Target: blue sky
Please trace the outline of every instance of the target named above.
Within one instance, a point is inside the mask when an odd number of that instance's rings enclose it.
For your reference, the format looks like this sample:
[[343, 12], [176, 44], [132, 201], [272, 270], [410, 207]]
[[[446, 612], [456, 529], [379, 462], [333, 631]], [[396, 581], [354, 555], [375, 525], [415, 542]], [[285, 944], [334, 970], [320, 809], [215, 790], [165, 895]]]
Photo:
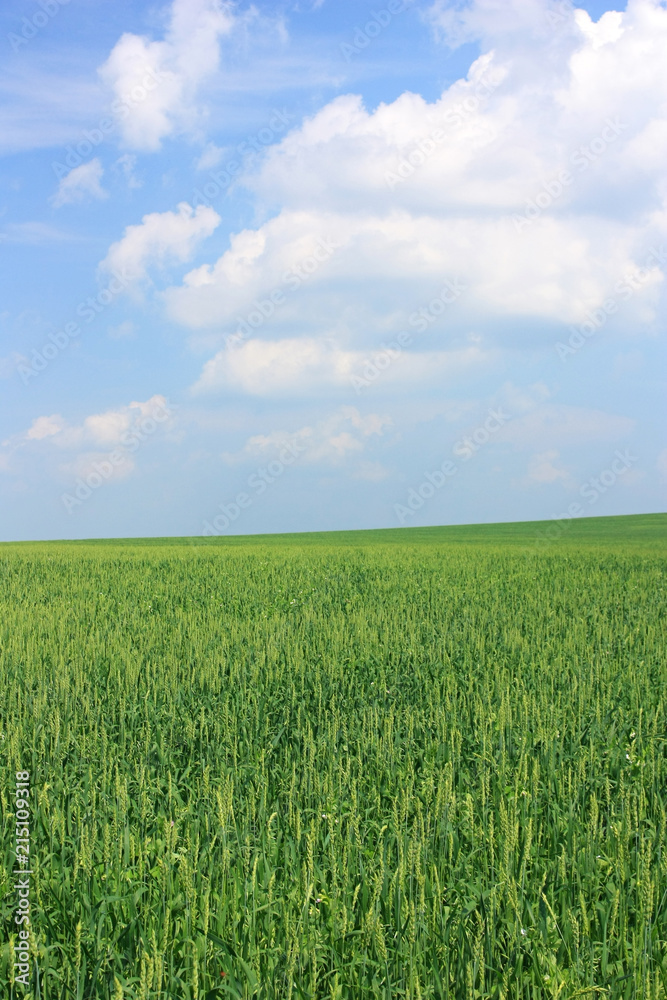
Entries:
[[656, 0], [637, 0], [626, 7], [541, 0], [241, 3], [177, 0], [165, 5], [94, 0], [9, 0], [0, 11], [4, 71], [0, 83], [0, 282], [0, 537], [4, 540], [303, 531], [609, 515], [662, 510], [666, 477], [664, 365], [667, 163], [667, 8]]

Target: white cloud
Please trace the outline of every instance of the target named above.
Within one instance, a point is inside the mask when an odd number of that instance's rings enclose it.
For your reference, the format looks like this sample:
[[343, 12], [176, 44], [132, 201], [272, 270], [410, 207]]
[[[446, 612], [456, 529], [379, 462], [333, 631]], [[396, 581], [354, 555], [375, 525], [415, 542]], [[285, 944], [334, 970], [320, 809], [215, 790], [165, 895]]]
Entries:
[[528, 474], [528, 478], [529, 482], [541, 484], [550, 484], [560, 481], [567, 483], [571, 483], [571, 476], [568, 470], [555, 464], [559, 457], [559, 452], [556, 450], [550, 450], [532, 456], [529, 463]]
[[101, 163], [97, 157], [88, 162], [74, 168], [64, 177], [60, 181], [58, 189], [52, 200], [53, 205], [57, 208], [63, 205], [83, 201], [89, 198], [105, 199], [109, 195], [102, 187], [100, 182], [104, 172]]
[[[427, 304], [445, 278], [460, 278], [470, 290], [429, 329], [433, 337], [457, 348], [475, 330], [482, 346], [515, 347], [519, 336], [551, 351], [569, 324], [577, 324], [612, 296], [619, 306], [605, 329], [633, 333], [653, 328], [664, 296], [665, 259], [627, 300], [614, 289], [626, 274], [644, 264], [650, 247], [667, 243], [667, 191], [662, 164], [667, 156], [667, 117], [661, 95], [667, 90], [667, 10], [655, 0], [632, 0], [624, 14], [609, 12], [595, 25], [587, 15], [536, 0], [479, 0], [453, 9], [465, 37], [481, 38], [486, 53], [434, 103], [410, 92], [369, 112], [355, 95], [337, 98], [268, 150], [257, 171], [244, 179], [263, 205], [280, 205], [279, 213], [261, 225], [232, 236], [229, 248], [218, 260], [187, 273], [182, 285], [166, 291], [168, 316], [192, 330], [208, 331], [216, 346], [276, 291], [285, 293], [284, 301], [261, 321], [254, 336], [274, 340], [304, 339], [301, 354], [331, 368], [334, 381], [348, 360], [323, 345], [332, 336], [343, 352], [366, 350], [406, 325], [411, 312]], [[338, 249], [307, 278], [291, 290], [284, 277], [305, 258], [319, 239], [336, 241]], [[450, 3], [433, 6], [432, 20], [451, 15]], [[554, 25], [546, 16], [561, 11]], [[300, 352], [289, 348], [295, 366]], [[571, 180], [557, 181], [566, 169]], [[659, 154], [645, 155], [658, 144]]]
[[[338, 463], [365, 450], [370, 439], [382, 436], [393, 425], [390, 416], [375, 413], [363, 414], [354, 406], [345, 406], [312, 425], [306, 425], [293, 432], [277, 430], [265, 435], [255, 435], [249, 438], [239, 455], [223, 455], [230, 462], [249, 457], [259, 458], [277, 453], [291, 443], [302, 453], [300, 460], [305, 463], [330, 462]], [[363, 467], [368, 468], [368, 462]]]
[[204, 81], [218, 70], [220, 54], [220, 40], [232, 30], [234, 18], [230, 4], [212, 0], [174, 0], [171, 7], [169, 24], [163, 40], [156, 41], [130, 33], [123, 34], [99, 71], [100, 77], [115, 96], [114, 105], [123, 142], [130, 148], [151, 151], [159, 149], [163, 139], [178, 132], [195, 130], [203, 111], [197, 102], [199, 89]]
[[123, 458], [116, 467], [127, 472], [134, 466], [131, 456], [143, 442], [157, 432], [171, 427], [174, 419], [174, 407], [161, 395], [157, 394], [144, 401], [134, 401], [118, 408], [87, 416], [78, 424], [70, 424], [59, 414], [37, 417], [28, 429], [1, 443], [5, 451], [0, 453], [0, 464], [10, 470], [13, 466], [12, 460], [22, 453], [25, 462], [36, 447], [39, 451], [32, 456], [40, 465], [50, 455], [75, 454], [64, 461], [58, 459], [59, 474], [70, 474], [74, 469], [86, 468], [93, 462], [108, 458], [111, 452], [118, 451]]
[[[230, 248], [212, 265], [204, 265], [186, 274], [183, 287], [169, 289], [165, 292], [168, 311], [173, 318], [193, 328], [233, 322], [238, 314], [255, 309], [259, 299], [264, 313], [289, 314], [296, 292], [302, 293], [304, 289], [320, 289], [325, 273], [331, 270], [332, 259], [339, 253], [341, 244], [333, 234], [326, 232], [327, 219], [313, 213], [283, 213], [257, 230], [246, 229], [232, 236]], [[271, 304], [271, 293], [277, 293], [280, 302], [277, 306]], [[332, 223], [341, 229], [340, 221], [333, 216]]]
[[[36, 426], [53, 428], [49, 434], [58, 446], [66, 448], [87, 444], [113, 447], [121, 442], [124, 433], [141, 424], [142, 420], [153, 418], [157, 413], [160, 417], [171, 412], [171, 406], [164, 396], [157, 394], [144, 401], [134, 401], [117, 409], [87, 416], [80, 425], [69, 425], [59, 416], [40, 418], [34, 422], [26, 437], [35, 436], [34, 431]], [[48, 426], [41, 421], [49, 421]], [[42, 432], [41, 437], [47, 436]]]
[[193, 388], [196, 393], [228, 386], [235, 387], [253, 395], [292, 393], [299, 387], [303, 391], [310, 383], [314, 387], [325, 381], [339, 386], [349, 379], [352, 369], [353, 357], [349, 354], [310, 338], [294, 339], [271, 342], [252, 340], [238, 347], [226, 348], [205, 364], [200, 378]]
[[28, 430], [25, 436], [27, 440], [41, 440], [48, 437], [52, 437], [60, 433], [64, 429], [65, 424], [62, 418], [58, 415], [40, 417], [36, 419]]
[[106, 257], [100, 264], [101, 270], [127, 272], [132, 280], [139, 280], [146, 277], [147, 269], [151, 264], [183, 263], [191, 258], [200, 242], [210, 236], [220, 222], [220, 217], [211, 207], [200, 205], [194, 210], [186, 202], [179, 204], [177, 212], [151, 213], [144, 216], [140, 224], [127, 226], [122, 239], [111, 245]]
[[491, 357], [476, 346], [447, 351], [408, 351], [396, 356], [389, 366], [366, 379], [372, 359], [366, 352], [342, 349], [327, 338], [290, 338], [276, 341], [251, 340], [241, 345], [226, 347], [205, 363], [200, 377], [193, 387], [195, 394], [232, 389], [256, 396], [270, 396], [309, 397], [330, 390], [362, 391], [371, 385], [377, 390], [394, 391], [397, 386], [441, 385], [466, 371], [487, 366]]

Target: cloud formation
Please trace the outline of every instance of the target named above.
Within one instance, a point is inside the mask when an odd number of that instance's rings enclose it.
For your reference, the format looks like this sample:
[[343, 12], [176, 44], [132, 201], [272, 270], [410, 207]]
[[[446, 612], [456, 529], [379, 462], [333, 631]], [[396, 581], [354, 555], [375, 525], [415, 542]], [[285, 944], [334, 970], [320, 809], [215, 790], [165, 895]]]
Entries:
[[101, 180], [104, 172], [101, 162], [97, 157], [88, 162], [76, 167], [60, 180], [58, 189], [52, 200], [54, 207], [58, 208], [66, 204], [84, 201], [90, 198], [103, 199], [108, 198], [108, 192], [101, 187]]
[[[25, 130], [35, 134], [31, 156], [6, 163], [2, 232], [9, 275], [0, 323], [7, 345], [0, 362], [7, 413], [0, 490], [13, 511], [13, 534], [61, 533], [48, 484], [104, 479], [113, 451], [122, 453], [112, 476], [131, 470], [136, 457], [122, 442], [138, 426], [155, 390], [156, 371], [185, 402], [180, 417], [120, 493], [86, 509], [101, 533], [153, 531], [156, 508], [166, 511], [161, 531], [186, 532], [214, 493], [224, 496], [243, 463], [279, 463], [289, 439], [303, 446], [294, 480], [263, 510], [248, 516], [247, 530], [360, 525], [370, 512], [379, 525], [402, 489], [449, 456], [467, 471], [424, 517], [452, 521], [548, 516], [566, 495], [608, 466], [618, 448], [639, 457], [623, 479], [638, 499], [605, 494], [605, 513], [659, 508], [658, 481], [666, 466], [658, 427], [667, 255], [667, 64], [667, 10], [664, 0], [635, 0], [594, 20], [568, 0], [420, 0], [348, 59], [338, 39], [361, 37], [348, 4], [326, 5], [326, 13], [310, 16], [302, 3], [257, 5], [198, 0], [171, 0], [156, 7], [145, 0], [120, 15], [125, 34], [92, 21], [72, 36], [55, 31], [15, 56], [4, 92], [10, 144]], [[127, 404], [118, 382], [132, 384], [143, 403]], [[321, 508], [307, 498], [326, 492]]]
[[184, 202], [178, 205], [178, 212], [150, 213], [144, 216], [141, 223], [126, 227], [123, 237], [111, 245], [107, 255], [100, 265], [100, 270], [130, 275], [130, 280], [137, 281], [146, 278], [148, 269], [153, 265], [163, 265], [171, 263], [184, 263], [190, 259], [201, 242], [211, 235], [220, 222], [220, 217], [211, 207], [199, 206], [195, 209]]
[[491, 360], [491, 356], [472, 344], [459, 350], [408, 352], [398, 353], [392, 349], [376, 355], [340, 348], [332, 341], [306, 337], [267, 341], [253, 339], [243, 344], [226, 346], [204, 365], [201, 375], [193, 387], [193, 393], [198, 394], [232, 390], [254, 396], [271, 397], [306, 398], [334, 392], [340, 396], [341, 391], [356, 394], [369, 387], [391, 393], [398, 387], [404, 390], [436, 385], [444, 386], [465, 372], [482, 370]]
[[233, 5], [215, 0], [173, 0], [169, 24], [163, 40], [157, 41], [131, 33], [123, 34], [98, 72], [102, 80], [115, 96], [112, 108], [115, 112], [123, 142], [130, 149], [145, 151], [158, 151], [164, 138], [180, 132], [194, 132], [204, 112], [197, 102], [201, 84], [219, 68], [220, 40], [230, 33], [234, 25]]
[[[473, 331], [484, 347], [514, 349], [519, 343], [550, 351], [566, 326], [579, 324], [616, 294], [618, 285], [642, 266], [651, 248], [658, 250], [648, 279], [617, 303], [607, 329], [653, 328], [663, 300], [667, 234], [667, 194], [662, 165], [667, 159], [667, 117], [661, 95], [667, 91], [667, 10], [655, 0], [631, 0], [625, 13], [609, 12], [596, 23], [573, 7], [528, 0], [476, 0], [464, 5], [434, 4], [429, 19], [452, 42], [481, 39], [485, 50], [466, 75], [432, 103], [411, 92], [370, 112], [353, 94], [335, 99], [276, 144], [245, 182], [260, 203], [281, 208], [260, 226], [232, 235], [229, 248], [216, 262], [199, 267], [164, 295], [169, 316], [185, 326], [220, 339], [248, 326], [248, 316], [285, 284], [285, 275], [311, 252], [318, 240], [334, 240], [336, 252], [255, 328], [257, 338], [279, 342], [303, 338], [302, 346], [290, 348], [294, 366], [306, 355], [314, 366], [329, 365], [333, 382], [351, 361], [350, 352], [364, 350], [405, 326], [412, 311], [423, 308], [446, 278], [458, 280], [470, 291], [428, 328], [439, 347], [461, 347]], [[239, 383], [254, 392], [245, 364], [254, 346], [224, 362], [237, 368]], [[224, 355], [218, 354], [204, 371], [201, 384], [212, 381]], [[261, 352], [256, 351], [257, 380], [261, 380]]]
[[165, 429], [173, 420], [173, 407], [164, 396], [157, 394], [144, 401], [133, 401], [126, 405], [87, 416], [78, 424], [69, 423], [61, 414], [44, 415], [35, 419], [29, 428], [3, 441], [0, 453], [0, 467], [6, 471], [16, 471], [18, 458], [27, 450], [39, 448], [43, 460], [50, 461], [55, 457], [59, 476], [75, 473], [81, 475], [81, 470], [108, 457], [109, 452], [117, 452], [120, 458], [114, 465], [117, 474], [126, 475], [134, 468], [133, 454], [137, 451], [142, 441], [151, 436], [159, 429]]
[[343, 406], [317, 422], [300, 427], [296, 431], [276, 430], [250, 437], [239, 454], [223, 456], [229, 461], [266, 458], [283, 450], [287, 446], [291, 444], [303, 463], [328, 462], [338, 464], [365, 451], [370, 439], [381, 437], [392, 427], [392, 421], [389, 416], [375, 413], [362, 414], [355, 406]]

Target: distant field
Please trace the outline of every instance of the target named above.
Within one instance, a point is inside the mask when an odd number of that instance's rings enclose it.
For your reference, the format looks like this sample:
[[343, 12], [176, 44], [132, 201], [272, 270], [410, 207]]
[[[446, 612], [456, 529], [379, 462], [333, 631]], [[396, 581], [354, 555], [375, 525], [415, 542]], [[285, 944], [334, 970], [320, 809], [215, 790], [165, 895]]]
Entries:
[[[522, 522], [366, 530], [241, 536], [162, 538], [98, 539], [56, 544], [89, 545], [135, 545], [144, 546], [241, 545], [256, 544], [279, 545], [361, 545], [394, 542], [402, 542], [406, 544], [477, 542], [506, 544], [510, 541], [528, 548], [544, 549], [547, 542], [606, 543], [631, 544], [642, 543], [667, 550], [667, 514], [657, 514], [571, 519], [555, 524], [551, 521]], [[48, 543], [21, 543], [22, 546], [49, 544]]]
[[11, 971], [19, 946], [15, 921], [15, 772], [30, 772], [31, 974], [43, 1000], [202, 998], [525, 998], [660, 1000], [667, 995], [667, 604], [665, 588], [667, 514], [552, 522], [279, 536], [8, 544], [0, 546], [0, 735], [2, 843], [0, 988], [4, 997], [24, 996]]

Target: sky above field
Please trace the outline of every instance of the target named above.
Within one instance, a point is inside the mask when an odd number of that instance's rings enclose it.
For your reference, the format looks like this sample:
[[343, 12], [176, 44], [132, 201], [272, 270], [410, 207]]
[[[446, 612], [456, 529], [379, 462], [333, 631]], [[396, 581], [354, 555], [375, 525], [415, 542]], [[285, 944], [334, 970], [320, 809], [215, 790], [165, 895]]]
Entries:
[[22, 539], [275, 532], [502, 521], [663, 511], [667, 472], [664, 342], [667, 247], [667, 6], [654, 0], [618, 5], [540, 0], [335, 0], [244, 3], [180, 0], [165, 5], [123, 0], [6, 0], [0, 11], [0, 254], [2, 258], [0, 316], [0, 539]]

